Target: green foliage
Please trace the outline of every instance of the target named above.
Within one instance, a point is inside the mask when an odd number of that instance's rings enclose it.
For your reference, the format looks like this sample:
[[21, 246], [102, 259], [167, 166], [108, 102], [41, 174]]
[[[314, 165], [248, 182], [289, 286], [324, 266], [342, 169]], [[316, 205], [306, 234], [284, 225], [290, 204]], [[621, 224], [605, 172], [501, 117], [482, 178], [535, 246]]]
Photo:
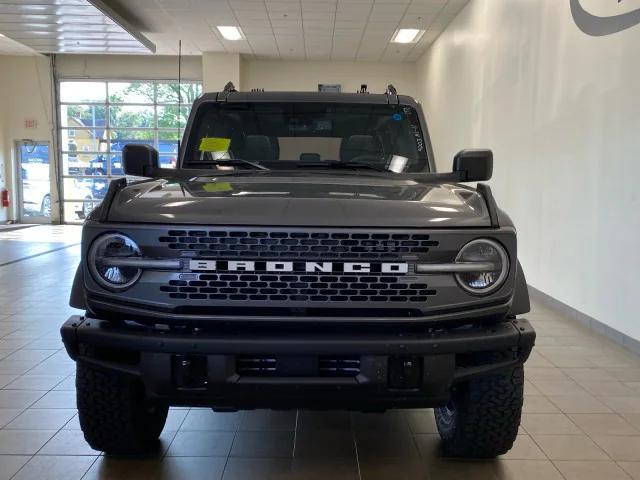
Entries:
[[[141, 82], [132, 82], [125, 88], [109, 94], [110, 103], [146, 103], [153, 104], [155, 100], [158, 104], [173, 104], [175, 105], [158, 106], [157, 111], [158, 128], [181, 129], [186, 123], [191, 105], [201, 93], [201, 85], [194, 83], [184, 83], [179, 87], [177, 83], [160, 83], [156, 84]], [[142, 109], [137, 113], [129, 111], [126, 115], [122, 114], [122, 106], [111, 106], [111, 116], [118, 119], [117, 127], [152, 127], [153, 117], [149, 118], [146, 110]], [[177, 105], [180, 101], [183, 106], [179, 109]]]

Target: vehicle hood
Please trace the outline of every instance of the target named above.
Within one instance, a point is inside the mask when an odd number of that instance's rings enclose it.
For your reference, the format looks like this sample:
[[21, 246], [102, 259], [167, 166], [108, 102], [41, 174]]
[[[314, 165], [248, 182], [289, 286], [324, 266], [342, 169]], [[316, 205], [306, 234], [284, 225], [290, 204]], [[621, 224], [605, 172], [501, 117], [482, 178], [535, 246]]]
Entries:
[[413, 180], [388, 178], [364, 175], [324, 175], [312, 174], [292, 176], [267, 174], [191, 178], [187, 180], [163, 179], [134, 183], [123, 188], [114, 198], [107, 216], [109, 222], [216, 225], [376, 227], [490, 227], [489, 213], [483, 197], [473, 189], [464, 185], [451, 183], [423, 183]]

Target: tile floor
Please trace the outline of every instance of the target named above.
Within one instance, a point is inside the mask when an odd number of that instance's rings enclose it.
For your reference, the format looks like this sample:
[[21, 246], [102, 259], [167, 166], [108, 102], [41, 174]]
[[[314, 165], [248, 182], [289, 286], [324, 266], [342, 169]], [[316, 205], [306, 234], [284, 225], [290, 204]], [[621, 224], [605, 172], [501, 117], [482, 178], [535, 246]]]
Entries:
[[[496, 461], [458, 461], [442, 458], [431, 410], [392, 411], [382, 415], [339, 412], [275, 412], [215, 413], [206, 409], [172, 409], [162, 439], [162, 447], [156, 455], [143, 458], [108, 458], [90, 449], [81, 436], [75, 412], [74, 364], [68, 359], [59, 340], [58, 327], [73, 310], [67, 306], [68, 293], [78, 258], [79, 246], [72, 246], [0, 267], [0, 479], [208, 479], [241, 480], [270, 479], [463, 480], [543, 480], [640, 479], [640, 358], [537, 304], [528, 316], [540, 335], [526, 369], [526, 397], [521, 432], [512, 451]], [[61, 238], [70, 245], [79, 231], [73, 228], [37, 227], [0, 235], [0, 253], [12, 242], [12, 256], [24, 245], [25, 256], [30, 253], [29, 236], [37, 234], [39, 241]]]

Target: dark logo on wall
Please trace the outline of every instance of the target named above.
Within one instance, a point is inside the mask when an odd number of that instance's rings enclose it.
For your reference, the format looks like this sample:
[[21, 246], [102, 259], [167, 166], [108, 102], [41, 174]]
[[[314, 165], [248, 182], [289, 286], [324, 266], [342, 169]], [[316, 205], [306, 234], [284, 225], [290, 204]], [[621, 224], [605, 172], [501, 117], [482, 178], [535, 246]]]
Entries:
[[[585, 10], [579, 0], [570, 0], [571, 13], [576, 24], [581, 31], [590, 36], [604, 36], [614, 34], [630, 28], [640, 24], [640, 9], [633, 10], [626, 13], [610, 16], [597, 16]], [[623, 0], [618, 0], [619, 4]]]

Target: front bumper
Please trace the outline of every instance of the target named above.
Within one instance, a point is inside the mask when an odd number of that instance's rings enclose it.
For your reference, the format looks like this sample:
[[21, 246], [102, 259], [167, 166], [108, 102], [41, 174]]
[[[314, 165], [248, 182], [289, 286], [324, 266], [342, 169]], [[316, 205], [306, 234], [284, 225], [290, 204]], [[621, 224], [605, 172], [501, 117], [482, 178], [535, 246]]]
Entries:
[[[526, 361], [535, 341], [535, 332], [527, 320], [520, 319], [489, 325], [426, 331], [422, 330], [343, 329], [321, 330], [281, 328], [241, 330], [237, 328], [203, 331], [196, 329], [161, 329], [123, 322], [114, 322], [73, 315], [61, 328], [62, 339], [71, 358], [78, 361], [140, 377], [148, 394], [172, 405], [208, 406], [227, 409], [258, 408], [343, 408], [365, 410], [399, 407], [431, 407], [446, 404], [453, 383], [516, 366]], [[338, 369], [319, 371], [318, 364], [342, 365], [344, 361], [357, 363], [357, 371], [350, 372]], [[271, 369], [262, 367], [251, 371], [241, 368], [242, 362], [256, 362], [262, 366], [279, 365]]]

